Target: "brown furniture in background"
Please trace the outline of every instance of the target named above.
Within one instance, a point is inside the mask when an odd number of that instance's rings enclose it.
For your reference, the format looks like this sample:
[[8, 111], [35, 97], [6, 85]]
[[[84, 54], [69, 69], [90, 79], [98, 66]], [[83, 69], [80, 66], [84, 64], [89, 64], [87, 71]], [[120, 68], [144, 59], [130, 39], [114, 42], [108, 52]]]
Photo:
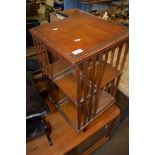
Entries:
[[76, 133], [69, 125], [64, 119], [59, 112], [56, 112], [52, 114], [48, 114], [46, 117], [52, 127], [52, 133], [51, 135], [52, 141], [53, 146], [47, 145], [47, 141], [45, 137], [41, 137], [28, 143], [27, 144], [26, 151], [27, 155], [68, 155], [89, 155], [110, 138], [110, 133], [116, 119], [119, 116], [120, 112], [119, 108], [115, 105], [113, 105], [107, 110], [93, 122], [88, 126], [88, 130], [85, 132]]
[[116, 102], [115, 96], [119, 82], [128, 52], [128, 28], [121, 26], [112, 24], [87, 13], [82, 12], [82, 13], [71, 16], [59, 21], [57, 21], [33, 28], [31, 31], [34, 41], [43, 75], [48, 92], [49, 98], [53, 101], [60, 112], [70, 125], [78, 132], [85, 130], [87, 126]]

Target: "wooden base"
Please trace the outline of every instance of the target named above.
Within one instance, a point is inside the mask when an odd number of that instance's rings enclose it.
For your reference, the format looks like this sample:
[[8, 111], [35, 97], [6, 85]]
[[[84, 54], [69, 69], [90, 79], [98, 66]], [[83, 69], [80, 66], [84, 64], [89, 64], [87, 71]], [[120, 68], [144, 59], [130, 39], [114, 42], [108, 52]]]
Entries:
[[[69, 100], [66, 100], [66, 101], [62, 103], [57, 105], [57, 107], [60, 112], [67, 121], [76, 131], [77, 132], [79, 132], [87, 128], [88, 125], [98, 117], [111, 106], [117, 101], [114, 98], [104, 91], [103, 90], [99, 103], [95, 117], [93, 117], [93, 113], [91, 114], [91, 118], [87, 123], [83, 125], [81, 123], [81, 127], [82, 128], [78, 129], [78, 121], [77, 108], [74, 103]], [[81, 114], [82, 115], [83, 115], [82, 111]]]
[[[53, 130], [50, 136], [52, 140], [52, 146], [48, 145], [46, 137], [44, 136], [37, 139], [28, 143], [27, 144], [27, 155], [62, 155], [69, 152], [71, 150], [79, 145], [87, 139], [96, 133], [101, 129], [114, 120], [118, 117], [120, 113], [120, 109], [115, 105], [113, 105], [108, 109], [100, 116], [93, 122], [88, 126], [86, 131], [78, 133], [72, 128], [70, 126], [61, 115], [58, 111], [53, 114], [49, 114], [45, 117], [51, 125]], [[97, 144], [90, 148], [88, 152], [91, 152], [102, 144], [107, 140], [108, 140], [107, 136], [103, 138]]]

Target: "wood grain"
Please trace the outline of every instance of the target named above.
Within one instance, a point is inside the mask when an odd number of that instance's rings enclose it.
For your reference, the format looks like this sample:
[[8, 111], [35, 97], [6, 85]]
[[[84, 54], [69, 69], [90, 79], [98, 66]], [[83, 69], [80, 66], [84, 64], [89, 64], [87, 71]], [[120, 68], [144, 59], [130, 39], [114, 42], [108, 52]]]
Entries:
[[53, 146], [48, 145], [47, 140], [45, 136], [42, 137], [37, 139], [30, 142], [26, 144], [27, 155], [62, 155], [68, 152], [80, 144], [84, 141], [102, 128], [108, 123], [110, 122], [118, 116], [119, 116], [120, 112], [119, 108], [115, 105], [113, 105], [108, 109], [98, 118], [91, 124], [89, 126], [86, 132], [84, 132], [76, 133], [69, 125], [59, 113], [57, 111], [56, 113], [47, 115], [46, 119], [50, 122], [51, 125], [53, 130], [51, 134], [51, 138], [52, 140]]
[[[120, 62], [123, 44], [128, 42], [128, 28], [106, 22], [94, 16], [83, 12], [77, 14], [75, 10], [75, 15], [68, 17], [64, 19], [36, 27], [31, 29], [36, 49], [40, 62], [45, 82], [49, 95], [53, 100], [60, 112], [70, 125], [78, 132], [85, 128], [115, 102], [115, 96], [119, 81], [125, 61], [128, 51], [127, 47], [121, 63]], [[58, 101], [56, 90], [57, 87], [63, 91], [68, 98], [67, 100], [65, 99], [61, 102]], [[67, 115], [67, 110], [60, 107], [64, 104], [66, 108], [68, 104], [69, 113], [73, 110], [76, 117]], [[54, 55], [60, 60], [57, 61], [53, 59]], [[116, 64], [113, 65], [115, 54], [116, 56]], [[119, 52], [115, 52], [117, 48]], [[122, 66], [120, 70], [118, 66]], [[70, 103], [75, 105], [73, 107]], [[74, 111], [72, 108], [75, 106]]]
[[[65, 76], [55, 81], [56, 85], [68, 96], [69, 96], [72, 101], [76, 103], [77, 102], [76, 83], [75, 75], [73, 73], [69, 73], [71, 74], [68, 74]], [[112, 67], [110, 66], [112, 65], [107, 64], [105, 69], [103, 78], [102, 82], [102, 86], [106, 85], [108, 83], [114, 79], [119, 75], [120, 75], [120, 72], [119, 71]], [[94, 75], [93, 73], [95, 72], [92, 72], [93, 76]]]
[[[104, 51], [109, 48], [119, 43], [128, 39], [128, 29], [125, 27], [113, 24], [112, 24], [87, 13], [83, 13], [68, 17], [62, 20], [53, 22], [48, 24], [45, 24], [35, 28], [31, 29], [33, 36], [38, 38], [41, 42], [44, 42], [48, 49], [53, 52], [60, 57], [64, 59], [71, 64], [74, 65], [83, 61], [93, 56], [101, 51]], [[82, 49], [83, 51], [82, 53], [77, 55], [73, 55], [72, 52], [78, 49]], [[82, 40], [78, 42], [73, 41], [78, 38]], [[54, 27], [55, 28], [59, 29], [57, 31], [53, 31]]]

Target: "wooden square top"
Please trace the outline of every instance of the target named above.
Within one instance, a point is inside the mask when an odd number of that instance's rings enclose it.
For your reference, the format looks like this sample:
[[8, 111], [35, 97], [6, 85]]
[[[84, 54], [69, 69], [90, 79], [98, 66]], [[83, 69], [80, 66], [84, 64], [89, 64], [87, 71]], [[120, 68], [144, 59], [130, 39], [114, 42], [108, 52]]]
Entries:
[[36, 27], [32, 29], [31, 30], [32, 35], [34, 36], [44, 44], [46, 45], [51, 52], [55, 52], [56, 53], [61, 57], [63, 58], [72, 65], [75, 65], [79, 63], [92, 56], [98, 52], [105, 50], [118, 43], [124, 40], [128, 40], [128, 30], [126, 27], [113, 24], [112, 24], [87, 13], [80, 13], [73, 16], [65, 18], [65, 19], [57, 21]]

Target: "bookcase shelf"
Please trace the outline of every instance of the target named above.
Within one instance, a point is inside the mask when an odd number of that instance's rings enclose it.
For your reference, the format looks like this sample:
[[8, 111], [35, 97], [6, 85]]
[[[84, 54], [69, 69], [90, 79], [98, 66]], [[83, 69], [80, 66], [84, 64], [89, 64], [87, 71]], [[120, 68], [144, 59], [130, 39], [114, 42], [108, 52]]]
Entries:
[[[76, 104], [77, 102], [77, 92], [76, 79], [75, 75], [76, 76], [73, 72], [67, 72], [67, 73], [65, 72], [61, 77], [56, 80], [54, 80], [54, 83], [69, 97], [72, 101], [73, 102]], [[104, 76], [102, 82], [102, 88], [106, 85], [112, 81], [121, 74], [120, 73], [120, 72], [109, 64], [106, 64], [106, 66]], [[88, 81], [91, 83], [89, 80]], [[94, 91], [95, 93], [95, 90]]]
[[[73, 128], [78, 132], [79, 132], [83, 129], [90, 123], [94, 120], [101, 114], [106, 110], [113, 104], [116, 102], [115, 98], [109, 94], [107, 93], [105, 92], [107, 91], [102, 91], [101, 96], [99, 102], [99, 104], [97, 108], [97, 112], [95, 117], [93, 117], [93, 113], [91, 113], [91, 117], [93, 118], [88, 121], [87, 120], [87, 124], [83, 124], [81, 123], [81, 128], [79, 130], [78, 127], [78, 119], [77, 106], [70, 100], [69, 99], [65, 101], [58, 105], [57, 103], [57, 106], [58, 110], [63, 113], [63, 115], [67, 122], [70, 123]], [[82, 120], [81, 122], [84, 122], [83, 121], [83, 111], [81, 114]], [[87, 109], [88, 111], [90, 110], [88, 109]], [[88, 120], [88, 117], [87, 118]]]

